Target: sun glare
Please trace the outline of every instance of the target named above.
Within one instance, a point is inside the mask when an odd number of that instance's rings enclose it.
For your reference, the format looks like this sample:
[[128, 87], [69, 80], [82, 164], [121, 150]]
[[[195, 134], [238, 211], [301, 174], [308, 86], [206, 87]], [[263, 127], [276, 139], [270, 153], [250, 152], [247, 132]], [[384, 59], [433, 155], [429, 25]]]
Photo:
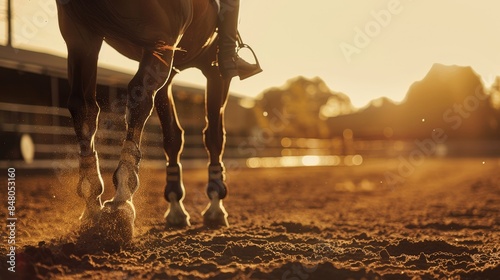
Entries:
[[298, 167], [305, 166], [309, 167], [318, 166], [361, 166], [364, 161], [362, 155], [335, 156], [337, 155], [307, 155], [305, 156], [293, 156], [271, 157], [255, 157], [247, 159], [246, 162], [247, 167], [252, 168], [266, 168], [289, 167]]

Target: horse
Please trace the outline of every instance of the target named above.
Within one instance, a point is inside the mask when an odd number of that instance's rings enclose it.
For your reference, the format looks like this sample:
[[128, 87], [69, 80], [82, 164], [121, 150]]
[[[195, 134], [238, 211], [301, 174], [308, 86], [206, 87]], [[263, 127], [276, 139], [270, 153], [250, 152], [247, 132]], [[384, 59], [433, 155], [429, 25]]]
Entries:
[[[207, 194], [209, 202], [207, 208], [202, 212], [204, 225], [208, 227], [229, 227], [223, 202], [228, 190], [225, 180], [225, 169], [222, 159], [225, 143], [224, 114], [231, 78], [222, 78], [216, 66], [217, 54], [217, 26], [219, 7], [215, 0], [171, 0], [167, 1], [111, 0], [57, 0], [59, 26], [61, 34], [67, 45], [68, 77], [70, 88], [68, 104], [79, 146], [79, 178], [76, 192], [85, 202], [85, 208], [80, 218], [82, 228], [106, 228], [121, 233], [121, 241], [126, 242], [133, 238], [135, 211], [132, 198], [139, 186], [139, 165], [141, 158], [141, 137], [145, 124], [155, 107], [159, 117], [163, 134], [163, 146], [166, 159], [166, 183], [163, 196], [170, 204], [164, 216], [167, 227], [190, 227], [190, 217], [183, 205], [185, 190], [182, 179], [183, 173], [180, 161], [184, 140], [184, 133], [179, 123], [172, 95], [172, 80], [179, 71], [193, 67], [200, 69], [206, 79], [206, 126], [203, 131], [204, 143], [209, 156]], [[126, 111], [126, 137], [123, 142], [119, 163], [113, 175], [115, 193], [112, 199], [104, 202], [100, 199], [105, 187], [99, 169], [99, 160], [95, 145], [95, 137], [100, 109], [96, 99], [96, 81], [98, 56], [103, 40], [124, 56], [139, 62], [138, 70], [128, 85]]]

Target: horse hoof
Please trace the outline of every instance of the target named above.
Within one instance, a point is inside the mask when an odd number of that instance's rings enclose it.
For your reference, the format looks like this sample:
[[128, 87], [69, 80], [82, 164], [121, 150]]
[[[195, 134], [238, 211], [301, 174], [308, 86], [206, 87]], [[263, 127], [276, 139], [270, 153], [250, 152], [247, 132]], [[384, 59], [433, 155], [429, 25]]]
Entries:
[[169, 194], [170, 205], [167, 211], [164, 216], [165, 218], [167, 227], [178, 228], [186, 227], [190, 226], [190, 216], [184, 208], [182, 202], [177, 200], [177, 195], [173, 192]]
[[101, 232], [103, 238], [108, 242], [122, 244], [128, 243], [132, 240], [134, 231], [135, 209], [131, 201], [122, 201], [116, 202], [111, 200], [105, 202], [102, 210], [101, 217], [99, 221], [99, 229]]
[[207, 207], [202, 213], [204, 221], [204, 225], [209, 228], [230, 227], [227, 219], [228, 215], [217, 192], [210, 192], [211, 201]]

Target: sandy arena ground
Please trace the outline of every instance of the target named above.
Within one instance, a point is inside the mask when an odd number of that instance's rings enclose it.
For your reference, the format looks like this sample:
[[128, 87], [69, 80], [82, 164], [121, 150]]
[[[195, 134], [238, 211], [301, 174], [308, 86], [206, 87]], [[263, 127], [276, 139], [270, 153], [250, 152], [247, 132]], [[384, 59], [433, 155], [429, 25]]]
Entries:
[[[320, 279], [500, 279], [500, 159], [473, 159], [427, 159], [413, 170], [398, 169], [399, 160], [368, 160], [360, 167], [321, 167], [229, 170], [230, 193], [225, 203], [231, 227], [220, 229], [203, 229], [201, 213], [208, 202], [204, 194], [206, 170], [187, 170], [184, 175], [187, 194], [185, 205], [191, 216], [192, 227], [180, 230], [165, 229], [163, 218], [167, 205], [162, 196], [165, 175], [162, 171], [141, 170], [141, 188], [134, 198], [137, 211], [135, 238], [132, 243], [121, 248], [97, 248], [78, 239], [78, 217], [84, 206], [75, 193], [77, 172], [45, 173], [17, 170], [17, 184], [16, 273], [7, 272], [6, 246], [1, 246], [0, 279], [286, 279], [293, 280]], [[105, 173], [106, 200], [112, 196], [111, 174]], [[2, 220], [6, 221], [6, 191], [2, 191]], [[398, 177], [399, 184], [387, 184], [387, 172]], [[7, 244], [7, 230], [2, 230], [2, 243]]]

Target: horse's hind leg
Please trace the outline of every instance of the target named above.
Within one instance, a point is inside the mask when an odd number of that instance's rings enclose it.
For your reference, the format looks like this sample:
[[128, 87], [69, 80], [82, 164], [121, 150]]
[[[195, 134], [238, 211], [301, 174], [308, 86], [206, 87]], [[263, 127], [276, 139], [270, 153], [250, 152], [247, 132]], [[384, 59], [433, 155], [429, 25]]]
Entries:
[[153, 110], [153, 103], [156, 91], [162, 87], [170, 74], [173, 51], [162, 50], [162, 52], [156, 51], [145, 51], [142, 59], [139, 65], [139, 70], [129, 84], [127, 106], [127, 129], [126, 140], [124, 141], [120, 159], [118, 166], [113, 176], [113, 180], [116, 190], [116, 192], [112, 200], [105, 202], [102, 217], [103, 225], [104, 229], [108, 228], [110, 233], [116, 232], [118, 230], [120, 234], [114, 237], [118, 242], [126, 242], [132, 239], [133, 233], [133, 223], [135, 219], [135, 211], [132, 201], [132, 197], [139, 186], [139, 163], [141, 158], [140, 145], [142, 133], [146, 122]]
[[173, 72], [163, 90], [158, 93], [155, 98], [155, 106], [161, 123], [163, 134], [163, 146], [167, 162], [167, 171], [166, 184], [164, 192], [165, 199], [170, 203], [169, 208], [165, 214], [166, 224], [170, 227], [184, 227], [190, 225], [189, 219], [189, 215], [185, 210], [182, 202], [185, 194], [185, 191], [182, 180], [182, 167], [180, 163], [180, 156], [182, 151], [184, 139], [184, 132], [179, 124], [172, 94], [171, 83], [173, 76]]
[[225, 80], [220, 77], [217, 71], [209, 71], [204, 74], [207, 78], [206, 109], [206, 113], [207, 125], [204, 131], [204, 140], [206, 148], [209, 154], [208, 181], [207, 192], [208, 196], [211, 201], [207, 207], [203, 212], [204, 224], [209, 227], [228, 226], [227, 218], [227, 214], [221, 201], [227, 196], [227, 187], [225, 181], [225, 169], [222, 160], [225, 142], [224, 115], [224, 110], [227, 100], [230, 80]]
[[94, 138], [97, 128], [97, 122], [100, 109], [96, 101], [96, 79], [98, 55], [103, 39], [82, 27], [78, 28], [61, 13], [61, 32], [66, 42], [68, 49], [68, 77], [70, 85], [70, 94], [68, 102], [68, 108], [71, 114], [80, 150], [80, 158], [79, 181], [77, 187], [77, 192], [80, 197], [84, 199], [86, 204], [85, 209], [81, 217], [82, 227], [84, 229], [91, 227], [98, 221], [101, 208], [101, 195], [104, 189], [102, 179], [100, 173], [97, 152], [95, 151]]

